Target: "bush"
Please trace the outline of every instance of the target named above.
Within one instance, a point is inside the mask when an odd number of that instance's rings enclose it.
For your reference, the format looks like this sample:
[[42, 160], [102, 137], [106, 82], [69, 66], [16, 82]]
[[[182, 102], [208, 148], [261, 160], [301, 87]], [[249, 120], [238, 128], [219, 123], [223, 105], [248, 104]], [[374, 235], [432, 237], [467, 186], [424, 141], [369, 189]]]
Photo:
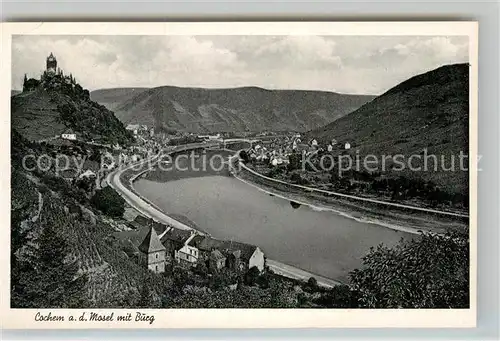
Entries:
[[326, 308], [358, 308], [358, 295], [357, 291], [353, 290], [347, 285], [336, 285], [318, 298], [313, 301], [314, 303]]
[[260, 272], [257, 267], [254, 266], [247, 271], [244, 277], [245, 284], [251, 286], [255, 285], [257, 282], [258, 277], [259, 279]]
[[449, 232], [444, 235], [435, 235], [422, 233], [420, 237], [409, 241], [402, 241], [397, 247], [390, 249], [382, 245], [371, 249], [368, 255], [363, 258], [363, 268], [351, 272], [350, 277], [353, 289], [359, 291], [360, 296], [359, 303], [361, 307], [372, 308], [469, 308], [469, 241], [468, 234], [463, 232]]
[[265, 273], [261, 275], [256, 279], [256, 284], [262, 289], [268, 289], [270, 286], [270, 281], [269, 276]]
[[242, 159], [244, 163], [248, 163], [250, 159], [249, 155], [248, 154], [245, 150], [242, 150], [239, 154], [240, 158]]
[[287, 167], [288, 171], [299, 170], [301, 169], [302, 165], [302, 158], [301, 154], [296, 153], [292, 153], [294, 154], [289, 155], [289, 163]]
[[314, 277], [310, 277], [307, 282], [307, 286], [314, 290], [318, 288], [318, 284], [317, 281]]
[[125, 210], [125, 202], [115, 190], [108, 186], [100, 190], [97, 190], [91, 200], [92, 205], [103, 213], [108, 215], [112, 217], [121, 217]]
[[307, 185], [309, 182], [298, 173], [293, 173], [291, 176], [290, 181], [295, 184], [302, 185]]

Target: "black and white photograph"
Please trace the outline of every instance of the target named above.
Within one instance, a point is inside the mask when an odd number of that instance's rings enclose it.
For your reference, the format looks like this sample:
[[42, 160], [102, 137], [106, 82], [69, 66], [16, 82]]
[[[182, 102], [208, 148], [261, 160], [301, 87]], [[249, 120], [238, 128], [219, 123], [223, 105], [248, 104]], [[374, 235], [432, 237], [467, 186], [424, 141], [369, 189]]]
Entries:
[[436, 309], [474, 309], [475, 265], [471, 250], [475, 248], [475, 176], [482, 163], [470, 146], [475, 134], [471, 113], [475, 113], [473, 78], [478, 77], [474, 23], [462, 23], [467, 30], [444, 34], [393, 29], [393, 34], [331, 32], [276, 34], [261, 24], [259, 34], [224, 33], [170, 34], [166, 30], [156, 34], [65, 34], [64, 30], [41, 34], [12, 34], [10, 56], [10, 245], [9, 302], [11, 311], [31, 309], [33, 321], [69, 321], [57, 309], [84, 310], [82, 322], [136, 321], [145, 326], [164, 323], [151, 310], [234, 308], [236, 312], [254, 308], [312, 310]]

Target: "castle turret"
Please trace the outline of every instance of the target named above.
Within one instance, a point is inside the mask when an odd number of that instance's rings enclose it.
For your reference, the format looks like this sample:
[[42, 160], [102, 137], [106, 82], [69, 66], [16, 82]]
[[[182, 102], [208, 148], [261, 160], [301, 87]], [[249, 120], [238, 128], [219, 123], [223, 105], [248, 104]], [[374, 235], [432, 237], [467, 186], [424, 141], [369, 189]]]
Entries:
[[151, 270], [156, 273], [163, 273], [165, 270], [165, 261], [166, 249], [159, 239], [158, 235], [153, 227], [150, 227], [150, 229], [142, 242], [138, 248], [143, 254], [144, 264]]
[[46, 70], [48, 74], [54, 75], [56, 74], [57, 66], [57, 61], [56, 59], [51, 52], [46, 61]]

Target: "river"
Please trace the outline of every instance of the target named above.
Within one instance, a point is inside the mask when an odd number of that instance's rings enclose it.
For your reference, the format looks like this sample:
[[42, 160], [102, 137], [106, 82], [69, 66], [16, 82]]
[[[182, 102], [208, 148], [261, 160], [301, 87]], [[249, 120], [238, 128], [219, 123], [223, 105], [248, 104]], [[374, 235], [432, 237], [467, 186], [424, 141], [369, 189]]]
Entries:
[[216, 172], [182, 173], [171, 171], [166, 178], [163, 172], [156, 170], [146, 179], [138, 179], [134, 185], [135, 189], [166, 212], [185, 216], [216, 238], [240, 241], [259, 246], [265, 253], [267, 257], [332, 279], [347, 282], [348, 273], [362, 264], [361, 258], [371, 249], [381, 243], [392, 247], [402, 238], [412, 238], [416, 236], [374, 224], [361, 222], [330, 211], [319, 211], [304, 205], [298, 205], [288, 200], [270, 195], [227, 175], [226, 171]]

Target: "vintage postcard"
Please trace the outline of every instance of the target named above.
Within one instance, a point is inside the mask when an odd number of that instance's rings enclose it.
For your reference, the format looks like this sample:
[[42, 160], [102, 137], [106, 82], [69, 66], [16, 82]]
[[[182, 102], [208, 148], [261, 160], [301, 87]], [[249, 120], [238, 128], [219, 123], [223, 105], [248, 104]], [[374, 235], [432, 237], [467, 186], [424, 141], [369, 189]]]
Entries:
[[477, 150], [477, 125], [478, 27], [476, 22], [231, 22], [198, 23], [2, 23], [2, 134], [3, 138], [1, 308], [1, 328], [210, 328], [475, 327], [476, 321], [477, 172], [480, 166]]

